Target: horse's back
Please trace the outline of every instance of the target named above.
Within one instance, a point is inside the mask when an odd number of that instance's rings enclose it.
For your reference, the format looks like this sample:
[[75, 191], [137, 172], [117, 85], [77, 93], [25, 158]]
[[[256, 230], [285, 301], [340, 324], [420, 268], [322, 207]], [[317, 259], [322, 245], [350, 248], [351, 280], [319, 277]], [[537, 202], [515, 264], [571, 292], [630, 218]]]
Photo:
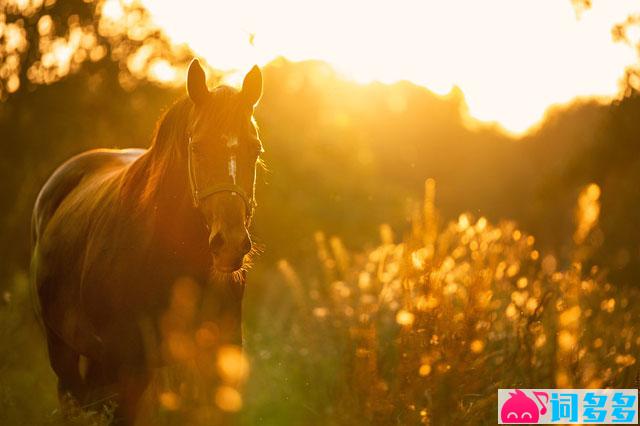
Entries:
[[[95, 348], [94, 334], [88, 322], [83, 319], [79, 304], [82, 281], [82, 267], [86, 253], [88, 237], [97, 217], [96, 212], [101, 212], [117, 198], [118, 177], [123, 175], [127, 167], [146, 151], [137, 149], [118, 150], [99, 149], [79, 154], [62, 164], [49, 178], [38, 195], [32, 215], [32, 289], [37, 296], [36, 311], [48, 331], [52, 331], [68, 344], [77, 348]], [[71, 325], [67, 318], [75, 318]], [[87, 351], [77, 349], [81, 354]]]
[[38, 195], [34, 208], [32, 218], [32, 243], [35, 244], [43, 234], [46, 227], [60, 205], [70, 193], [76, 189], [83, 181], [100, 172], [114, 170], [124, 167], [134, 161], [147, 150], [140, 149], [130, 149], [118, 150], [96, 149], [79, 154], [66, 161], [49, 178]]

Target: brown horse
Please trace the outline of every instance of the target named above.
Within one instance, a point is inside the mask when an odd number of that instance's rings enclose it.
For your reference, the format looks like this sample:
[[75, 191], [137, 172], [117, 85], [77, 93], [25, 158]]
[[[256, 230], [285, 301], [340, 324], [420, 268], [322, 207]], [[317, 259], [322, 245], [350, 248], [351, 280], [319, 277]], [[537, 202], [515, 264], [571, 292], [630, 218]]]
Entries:
[[200, 317], [217, 325], [222, 343], [241, 345], [240, 315], [245, 273], [244, 262], [252, 247], [248, 229], [253, 212], [255, 175], [262, 147], [252, 117], [254, 107], [262, 94], [262, 75], [256, 66], [245, 76], [241, 91], [222, 85], [211, 91], [206, 86], [205, 72], [195, 59], [188, 68], [187, 97], [175, 103], [160, 120], [149, 150], [95, 150], [80, 154], [59, 167], [42, 188], [35, 205], [32, 221], [33, 247], [32, 276], [46, 333], [50, 363], [57, 376], [59, 395], [71, 395], [80, 405], [89, 404], [108, 394], [115, 394], [118, 405], [117, 418], [127, 424], [134, 422], [140, 397], [148, 385], [153, 368], [160, 363], [145, 333], [158, 336], [161, 315], [168, 307], [174, 282], [188, 278], [213, 297]]

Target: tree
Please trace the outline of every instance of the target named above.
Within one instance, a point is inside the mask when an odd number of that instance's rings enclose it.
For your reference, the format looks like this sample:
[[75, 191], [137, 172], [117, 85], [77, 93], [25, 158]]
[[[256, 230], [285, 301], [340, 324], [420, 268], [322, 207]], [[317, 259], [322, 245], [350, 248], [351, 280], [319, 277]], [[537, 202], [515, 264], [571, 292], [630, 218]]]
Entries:
[[0, 5], [0, 100], [6, 100], [8, 96], [23, 91], [33, 91], [38, 85], [54, 83], [78, 71], [86, 64], [111, 62], [118, 64], [120, 84], [129, 90], [139, 81], [148, 79], [162, 83], [171, 83], [172, 65], [184, 65], [191, 56], [187, 46], [173, 46], [158, 27], [153, 24], [148, 13], [138, 0], [121, 1], [117, 0], [30, 0], [26, 1], [8, 0]]
[[[631, 38], [630, 33], [634, 27], [640, 29], [640, 9], [635, 13], [631, 14], [623, 21], [614, 24], [612, 28], [612, 37], [614, 41], [626, 44], [635, 49], [640, 56], [640, 38], [635, 39]], [[636, 64], [626, 69], [623, 81], [624, 95], [627, 96], [634, 92], [640, 91], [640, 64]], [[586, 11], [592, 8], [593, 0], [571, 0], [577, 15], [579, 16]]]

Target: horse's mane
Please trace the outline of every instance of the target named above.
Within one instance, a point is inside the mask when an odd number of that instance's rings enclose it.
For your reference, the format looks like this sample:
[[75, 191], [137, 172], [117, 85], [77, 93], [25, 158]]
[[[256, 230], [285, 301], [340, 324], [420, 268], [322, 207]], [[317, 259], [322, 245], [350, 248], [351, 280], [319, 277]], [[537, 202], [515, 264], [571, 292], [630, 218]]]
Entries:
[[130, 164], [123, 177], [121, 189], [121, 194], [124, 202], [131, 202], [139, 208], [143, 207], [154, 201], [171, 167], [181, 158], [181, 147], [187, 148], [187, 126], [192, 104], [186, 96], [177, 101], [161, 116], [156, 125], [150, 145], [147, 151], [134, 162]]
[[[170, 168], [178, 164], [186, 164], [186, 152], [188, 141], [188, 133], [187, 129], [193, 105], [189, 97], [183, 97], [174, 103], [162, 116], [158, 121], [148, 151], [130, 165], [124, 177], [121, 192], [125, 200], [132, 200], [140, 207], [147, 205], [157, 199], [159, 190], [165, 187], [165, 183], [171, 172]], [[236, 99], [237, 90], [227, 86], [219, 86], [211, 92], [210, 100], [203, 106], [204, 110], [203, 116], [214, 126], [221, 128], [228, 126], [236, 116], [240, 105]], [[179, 185], [187, 182], [185, 169], [184, 182], [174, 182]]]

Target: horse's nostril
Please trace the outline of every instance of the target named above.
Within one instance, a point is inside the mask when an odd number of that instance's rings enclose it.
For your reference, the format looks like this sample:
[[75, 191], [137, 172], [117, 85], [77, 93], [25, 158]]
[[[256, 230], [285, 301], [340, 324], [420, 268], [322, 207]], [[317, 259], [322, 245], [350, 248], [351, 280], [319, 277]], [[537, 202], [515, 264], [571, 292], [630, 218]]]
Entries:
[[224, 244], [224, 237], [223, 237], [221, 232], [217, 232], [211, 239], [210, 237], [209, 243], [210, 249], [215, 253], [219, 252], [222, 247]]

